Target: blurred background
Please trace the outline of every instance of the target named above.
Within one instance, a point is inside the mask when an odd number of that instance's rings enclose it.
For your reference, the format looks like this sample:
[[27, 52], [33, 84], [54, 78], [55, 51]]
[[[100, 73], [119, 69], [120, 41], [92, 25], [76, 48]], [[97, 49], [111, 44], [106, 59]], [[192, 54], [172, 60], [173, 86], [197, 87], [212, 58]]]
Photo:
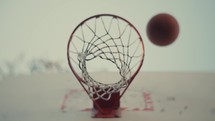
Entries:
[[[211, 0], [161, 0], [94, 0], [18, 0], [0, 0], [0, 78], [3, 78], [7, 76], [23, 74], [31, 74], [35, 72], [50, 72], [69, 71], [66, 55], [67, 43], [72, 32], [79, 23], [86, 18], [96, 14], [106, 13], [115, 14], [127, 19], [138, 29], [143, 39], [145, 47], [145, 58], [142, 71], [169, 71], [192, 72], [215, 72], [215, 49], [214, 47], [215, 43], [214, 39], [215, 27], [215, 14], [213, 13], [215, 10], [215, 1]], [[146, 35], [146, 27], [149, 20], [155, 15], [161, 13], [168, 13], [174, 16], [177, 20], [180, 26], [180, 32], [178, 38], [173, 44], [164, 47], [156, 46], [149, 41]], [[97, 67], [94, 71], [101, 71]]]

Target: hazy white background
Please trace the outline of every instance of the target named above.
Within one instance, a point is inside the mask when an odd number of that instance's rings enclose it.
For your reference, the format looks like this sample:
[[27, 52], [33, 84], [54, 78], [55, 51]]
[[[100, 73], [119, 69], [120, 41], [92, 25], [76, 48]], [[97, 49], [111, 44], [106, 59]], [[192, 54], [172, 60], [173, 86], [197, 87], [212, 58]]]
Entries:
[[[213, 0], [0, 0], [0, 61], [2, 68], [7, 61], [15, 63], [20, 56], [25, 59], [28, 60], [36, 58], [45, 58], [53, 61], [57, 61], [63, 64], [67, 69], [66, 48], [69, 37], [74, 28], [83, 20], [88, 17], [96, 14], [107, 13], [119, 15], [129, 20], [140, 32], [144, 42], [146, 54], [142, 70], [147, 71], [194, 71], [215, 72], [215, 47], [215, 42], [214, 38], [215, 34], [215, 1]], [[146, 25], [150, 18], [156, 14], [165, 12], [171, 14], [177, 19], [180, 25], [180, 34], [176, 42], [169, 46], [165, 47], [160, 47], [152, 44], [148, 39], [146, 35]]]

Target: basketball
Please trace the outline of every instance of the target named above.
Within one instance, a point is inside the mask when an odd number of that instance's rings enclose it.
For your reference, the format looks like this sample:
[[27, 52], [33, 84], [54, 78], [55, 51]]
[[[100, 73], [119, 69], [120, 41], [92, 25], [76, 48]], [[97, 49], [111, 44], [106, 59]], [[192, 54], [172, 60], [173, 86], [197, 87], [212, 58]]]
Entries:
[[179, 33], [179, 25], [177, 21], [172, 15], [164, 13], [163, 13], [156, 15], [151, 18], [147, 25], [147, 30], [146, 28], [147, 35], [150, 41], [154, 44], [160, 46], [164, 46], [172, 44], [177, 38]]

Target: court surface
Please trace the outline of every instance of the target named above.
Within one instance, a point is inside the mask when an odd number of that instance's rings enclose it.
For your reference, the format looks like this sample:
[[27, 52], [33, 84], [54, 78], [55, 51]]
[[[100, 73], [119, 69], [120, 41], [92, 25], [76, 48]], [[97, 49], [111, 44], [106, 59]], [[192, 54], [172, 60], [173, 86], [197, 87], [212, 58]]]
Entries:
[[[185, 72], [140, 72], [134, 80], [124, 95], [121, 99], [121, 106], [122, 114], [121, 118], [113, 118], [109, 119], [97, 118], [91, 118], [91, 114], [92, 102], [82, 88], [71, 72], [66, 73], [44, 74], [25, 75], [13, 77], [8, 77], [0, 80], [0, 121], [101, 121], [105, 120], [122, 121], [173, 121], [215, 121], [215, 73]], [[99, 75], [103, 78], [113, 78], [118, 73], [98, 72], [93, 74]]]

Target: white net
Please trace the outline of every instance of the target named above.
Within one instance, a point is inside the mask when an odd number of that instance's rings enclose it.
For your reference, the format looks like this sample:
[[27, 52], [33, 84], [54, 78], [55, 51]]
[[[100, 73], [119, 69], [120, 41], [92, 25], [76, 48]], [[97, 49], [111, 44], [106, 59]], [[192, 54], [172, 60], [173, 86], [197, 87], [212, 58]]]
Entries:
[[[75, 71], [76, 77], [78, 76], [79, 81], [85, 85], [88, 93], [91, 99], [95, 100], [99, 99], [108, 100], [111, 98], [111, 94], [118, 92], [122, 89], [124, 89], [128, 86], [131, 81], [132, 76], [136, 74], [142, 64], [144, 53], [143, 43], [141, 38], [134, 26], [125, 20], [116, 16], [101, 16], [97, 17], [93, 17], [81, 23], [75, 30], [72, 35], [70, 39], [68, 51], [69, 51], [68, 59], [73, 72]], [[113, 69], [119, 73], [120, 78], [113, 82], [104, 82], [95, 79], [96, 77], [91, 74], [94, 68], [98, 67], [98, 66], [109, 69]], [[109, 62], [104, 64], [101, 64], [102, 61]]]

